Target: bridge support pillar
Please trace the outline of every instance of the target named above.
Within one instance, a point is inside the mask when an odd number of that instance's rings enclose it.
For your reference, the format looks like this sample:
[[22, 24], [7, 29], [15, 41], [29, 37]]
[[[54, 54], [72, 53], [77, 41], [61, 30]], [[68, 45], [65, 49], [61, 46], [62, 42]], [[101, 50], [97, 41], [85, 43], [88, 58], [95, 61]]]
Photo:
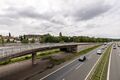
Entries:
[[35, 58], [36, 60], [36, 53], [32, 53], [32, 65], [35, 65], [36, 63]]
[[71, 47], [60, 48], [60, 51], [69, 52], [78, 52], [77, 47], [78, 46], [69, 46]]

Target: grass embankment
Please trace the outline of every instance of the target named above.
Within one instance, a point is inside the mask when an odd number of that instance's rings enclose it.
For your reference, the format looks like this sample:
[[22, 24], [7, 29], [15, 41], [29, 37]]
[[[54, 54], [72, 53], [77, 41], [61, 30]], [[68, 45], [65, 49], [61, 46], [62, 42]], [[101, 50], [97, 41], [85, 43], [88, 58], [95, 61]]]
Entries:
[[[7, 60], [7, 61], [0, 62], [0, 65], [4, 65], [17, 62], [27, 60], [32, 58], [32, 55], [26, 55], [24, 56], [15, 58]], [[38, 52], [36, 58], [38, 59], [43, 57], [48, 56], [52, 54], [55, 54], [61, 51], [59, 49], [55, 49], [53, 50], [49, 50], [41, 52]]]
[[109, 58], [111, 50], [111, 46], [110, 45], [102, 56], [100, 61], [97, 66], [94, 73], [93, 74], [90, 80], [108, 80], [106, 79], [107, 77], [107, 72], [109, 60]]
[[77, 53], [73, 53], [73, 54], [61, 59], [53, 59], [50, 55], [49, 57], [50, 63], [53, 65], [57, 65], [69, 60], [75, 58], [77, 56], [79, 56], [87, 53], [99, 47], [101, 45], [98, 45], [91, 47], [83, 50]]

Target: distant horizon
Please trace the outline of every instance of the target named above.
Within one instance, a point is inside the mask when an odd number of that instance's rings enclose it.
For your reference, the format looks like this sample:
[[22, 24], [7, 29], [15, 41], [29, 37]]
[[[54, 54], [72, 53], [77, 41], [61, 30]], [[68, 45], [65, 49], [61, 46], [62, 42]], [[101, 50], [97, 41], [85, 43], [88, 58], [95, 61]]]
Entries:
[[[49, 34], [53, 36], [59, 36], [59, 33], [56, 35], [49, 33], [41, 33], [43, 34], [37, 33], [29, 33], [17, 35], [13, 35], [11, 32], [11, 36], [16, 37], [22, 36], [25, 35], [42, 35]], [[64, 36], [71, 36], [69, 37], [78, 36], [82, 36], [91, 37], [98, 38], [102, 38], [115, 39], [120, 39], [120, 38], [116, 38], [106, 37], [99, 37], [93, 36], [81, 35], [67, 35], [61, 34]], [[5, 36], [9, 36], [9, 32], [8, 34], [3, 34], [5, 35], [0, 34], [0, 35]]]

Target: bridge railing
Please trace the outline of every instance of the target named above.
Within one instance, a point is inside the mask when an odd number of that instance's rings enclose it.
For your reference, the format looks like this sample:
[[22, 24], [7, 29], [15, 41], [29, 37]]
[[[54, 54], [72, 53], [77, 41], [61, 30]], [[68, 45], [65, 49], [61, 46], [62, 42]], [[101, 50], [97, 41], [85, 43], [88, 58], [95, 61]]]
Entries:
[[34, 49], [43, 47], [47, 47], [60, 46], [68, 45], [79, 44], [77, 43], [61, 43], [63, 44], [59, 43], [57, 43], [53, 44], [55, 43], [51, 44], [47, 43], [48, 44], [36, 44], [22, 45], [18, 46], [4, 47], [0, 48], [0, 58], [1, 58], [14, 54], [24, 51]]

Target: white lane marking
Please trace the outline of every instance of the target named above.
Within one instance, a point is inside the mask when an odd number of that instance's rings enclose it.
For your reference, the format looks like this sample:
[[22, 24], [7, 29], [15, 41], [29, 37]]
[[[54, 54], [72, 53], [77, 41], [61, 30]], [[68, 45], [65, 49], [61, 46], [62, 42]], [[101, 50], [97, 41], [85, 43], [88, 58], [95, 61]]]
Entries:
[[77, 67], [75, 68], [76, 70], [80, 68], [84, 63], [81, 64]]
[[[62, 78], [73, 70], [81, 63], [79, 63], [77, 64], [67, 71], [65, 73], [58, 78]], [[57, 79], [56, 78], [56, 80], [57, 80]]]
[[[87, 80], [89, 76], [94, 69], [95, 67], [102, 57], [103, 54], [102, 54], [94, 65], [86, 77], [85, 80]], [[106, 51], [105, 49], [104, 53]]]
[[61, 67], [47, 75], [40, 79], [41, 80], [42, 80], [54, 73], [67, 66], [72, 63], [78, 59], [80, 58], [78, 58], [65, 65]]
[[[52, 72], [40, 79], [38, 80], [42, 80], [53, 74], [63, 68], [67, 66], [75, 61], [79, 59], [79, 58], [76, 59], [63, 66]], [[99, 48], [95, 49], [96, 50]]]
[[110, 69], [111, 61], [111, 56], [113, 48], [111, 48], [110, 56], [108, 66], [107, 78], [107, 80], [109, 80], [110, 73]]
[[[76, 67], [80, 65], [80, 63], [76, 64], [75, 67]], [[81, 63], [82, 64], [82, 63]]]

